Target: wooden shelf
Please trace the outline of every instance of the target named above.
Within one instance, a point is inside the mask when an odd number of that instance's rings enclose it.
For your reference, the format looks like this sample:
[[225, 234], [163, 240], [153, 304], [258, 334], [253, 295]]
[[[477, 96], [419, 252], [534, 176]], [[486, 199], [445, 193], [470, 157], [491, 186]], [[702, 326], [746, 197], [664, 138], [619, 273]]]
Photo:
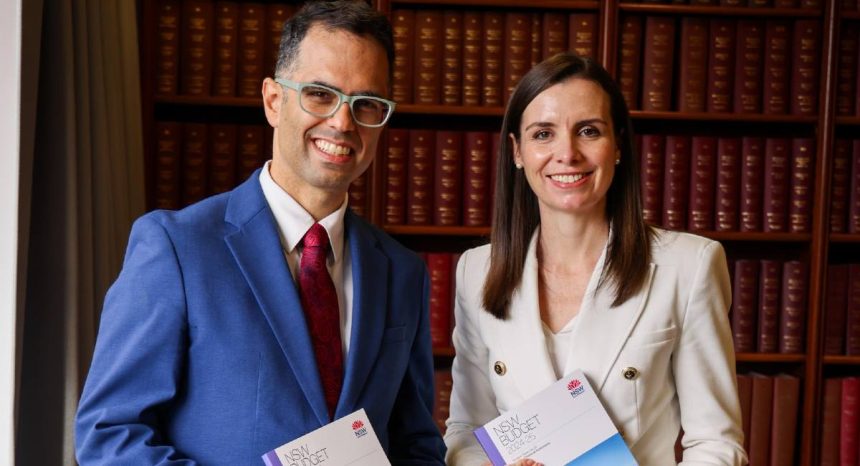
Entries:
[[852, 126], [860, 126], [860, 117], [856, 116], [837, 116], [835, 119], [837, 125]]
[[823, 12], [819, 10], [794, 8], [764, 8], [742, 7], [702, 6], [663, 5], [620, 3], [618, 10], [632, 12], [683, 15], [733, 16], [754, 17], [763, 17], [767, 18], [778, 17], [808, 17], [817, 18], [822, 16]]
[[236, 97], [204, 96], [193, 96], [187, 95], [165, 96], [155, 96], [155, 104], [162, 104], [196, 106], [211, 106], [234, 107], [247, 107], [262, 108], [262, 98]]
[[426, 235], [465, 236], [474, 237], [489, 236], [490, 232], [490, 227], [442, 226], [415, 226], [393, 225], [385, 225], [383, 228], [385, 232], [395, 235]]
[[824, 364], [829, 365], [860, 365], [860, 356], [854, 356], [832, 355], [826, 355], [822, 357]]
[[737, 362], [751, 362], [774, 363], [797, 363], [806, 361], [806, 354], [792, 354], [770, 353], [737, 353], [736, 358]]
[[393, 7], [409, 5], [410, 6], [431, 6], [446, 5], [464, 7], [516, 8], [543, 9], [586, 10], [598, 10], [600, 7], [600, 2], [596, 1], [544, 0], [536, 0], [532, 1], [526, 0], [391, 0], [390, 3]]
[[860, 11], [850, 11], [848, 12], [841, 12], [840, 15], [840, 19], [844, 19], [842, 20], [849, 19], [860, 19]]
[[798, 243], [809, 242], [812, 238], [811, 234], [805, 233], [775, 233], [753, 232], [728, 232], [706, 231], [692, 231], [691, 233], [707, 237], [719, 241], [738, 241], [761, 242], [773, 242], [788, 243], [793, 242]]
[[635, 120], [677, 120], [707, 122], [708, 121], [731, 122], [756, 123], [793, 123], [806, 124], [817, 123], [819, 118], [815, 116], [777, 115], [753, 114], [721, 113], [693, 112], [661, 111], [652, 111], [630, 110], [631, 117]]
[[500, 117], [504, 115], [504, 107], [487, 107], [465, 106], [430, 105], [403, 104], [395, 106], [395, 114], [435, 115], [450, 115], [473, 116], [496, 116]]
[[834, 233], [829, 236], [831, 242], [836, 243], [860, 243], [860, 234], [856, 234]]

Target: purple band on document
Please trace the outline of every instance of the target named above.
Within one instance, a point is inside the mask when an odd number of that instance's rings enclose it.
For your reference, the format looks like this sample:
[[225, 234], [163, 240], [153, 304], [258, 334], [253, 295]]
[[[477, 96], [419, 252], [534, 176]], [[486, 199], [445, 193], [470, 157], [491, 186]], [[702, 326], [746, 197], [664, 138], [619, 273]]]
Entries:
[[500, 453], [490, 438], [485, 428], [484, 427], [474, 430], [474, 434], [487, 454], [491, 462], [495, 466], [503, 466], [506, 464]]
[[262, 457], [264, 462], [268, 466], [283, 466], [274, 450], [267, 453]]

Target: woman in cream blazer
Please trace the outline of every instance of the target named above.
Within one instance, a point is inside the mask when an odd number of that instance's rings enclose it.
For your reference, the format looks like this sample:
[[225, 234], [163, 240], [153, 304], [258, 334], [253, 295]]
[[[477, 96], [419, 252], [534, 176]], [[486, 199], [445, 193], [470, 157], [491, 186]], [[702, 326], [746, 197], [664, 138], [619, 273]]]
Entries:
[[[605, 70], [589, 60], [563, 53], [537, 66], [525, 76], [509, 102], [503, 127], [493, 230], [492, 244], [465, 251], [457, 264], [452, 395], [446, 437], [449, 466], [484, 466], [489, 461], [472, 433], [474, 429], [517, 406], [575, 369], [582, 369], [640, 466], [676, 465], [674, 445], [682, 428], [683, 465], [742, 465], [746, 463], [735, 375], [735, 362], [728, 320], [731, 292], [724, 251], [719, 243], [698, 236], [646, 227], [642, 221], [627, 107]], [[521, 253], [497, 252], [498, 268], [520, 263], [522, 273], [499, 302], [491, 299], [500, 294], [487, 281], [492, 272], [493, 248], [506, 240], [512, 243], [522, 242]], [[618, 279], [625, 275], [607, 269], [614, 259], [641, 271], [631, 282]], [[535, 198], [531, 213], [518, 211], [523, 196]], [[551, 270], [569, 272], [569, 281], [556, 282]], [[627, 214], [615, 214], [625, 202], [635, 205]], [[624, 236], [642, 238], [635, 249]], [[567, 332], [560, 347], [553, 336]], [[638, 216], [639, 231], [628, 225]], [[491, 312], [489, 303], [504, 303]]]

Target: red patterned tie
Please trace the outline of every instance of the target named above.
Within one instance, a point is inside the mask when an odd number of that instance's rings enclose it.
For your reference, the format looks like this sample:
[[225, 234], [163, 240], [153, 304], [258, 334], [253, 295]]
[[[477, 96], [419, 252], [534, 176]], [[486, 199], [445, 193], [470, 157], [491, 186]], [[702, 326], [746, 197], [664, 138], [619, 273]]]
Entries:
[[329, 241], [325, 228], [315, 222], [303, 238], [303, 247], [299, 273], [300, 295], [315, 352], [317, 363], [330, 416], [333, 418], [342, 385], [343, 371], [343, 358], [338, 300], [335, 288], [326, 266], [326, 260], [329, 248]]

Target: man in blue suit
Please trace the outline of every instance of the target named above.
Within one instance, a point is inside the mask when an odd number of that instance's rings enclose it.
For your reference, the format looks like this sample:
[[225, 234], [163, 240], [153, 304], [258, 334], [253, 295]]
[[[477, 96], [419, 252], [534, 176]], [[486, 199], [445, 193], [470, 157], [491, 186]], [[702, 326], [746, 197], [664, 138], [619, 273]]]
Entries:
[[[389, 99], [393, 53], [391, 25], [362, 0], [308, 4], [285, 25], [275, 79], [266, 78], [262, 90], [266, 118], [274, 130], [272, 160], [239, 187], [176, 212], [159, 210], [141, 217], [133, 227], [122, 271], [106, 297], [94, 356], [75, 421], [77, 456], [80, 464], [204, 464], [243, 465], [262, 464], [262, 454], [360, 408], [364, 408], [391, 462], [396, 465], [443, 465], [444, 445], [432, 420], [433, 374], [428, 321], [428, 279], [421, 259], [346, 209], [348, 185], [369, 166], [394, 105]], [[323, 256], [331, 287], [334, 333], [322, 338], [314, 330], [319, 323], [307, 310], [324, 292], [312, 282], [310, 292], [305, 282], [306, 233], [315, 230], [332, 249]]]

